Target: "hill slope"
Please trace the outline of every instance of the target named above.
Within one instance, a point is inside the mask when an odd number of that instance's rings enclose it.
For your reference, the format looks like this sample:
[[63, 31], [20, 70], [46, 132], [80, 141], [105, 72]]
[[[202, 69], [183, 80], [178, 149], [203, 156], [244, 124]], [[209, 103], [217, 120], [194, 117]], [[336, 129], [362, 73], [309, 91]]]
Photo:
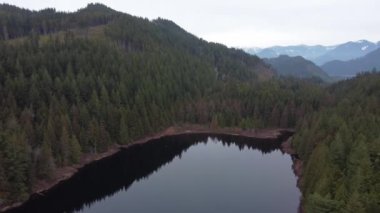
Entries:
[[303, 174], [299, 183], [303, 196], [304, 212], [380, 212], [380, 207], [379, 203], [380, 197], [380, 131], [380, 112], [379, 108], [380, 98], [380, 73], [367, 73], [359, 75], [355, 78], [334, 84], [328, 88], [329, 92], [330, 105], [305, 117], [303, 122], [299, 122], [293, 141], [299, 155], [303, 162]]
[[122, 14], [101, 4], [90, 4], [85, 8], [81, 9], [74, 13], [58, 12], [54, 9], [50, 8], [38, 11], [32, 11], [25, 9], [18, 8], [18, 7], [6, 4], [0, 4], [0, 19], [2, 20], [0, 30], [0, 40], [6, 40], [29, 35], [33, 33], [42, 35], [64, 30], [94, 26], [106, 24], [120, 17]]
[[346, 61], [332, 61], [322, 65], [322, 69], [327, 72], [330, 76], [355, 76], [356, 74], [360, 72], [369, 71], [375, 69], [380, 70], [380, 48], [376, 50], [371, 52], [363, 57], [357, 59]]
[[312, 62], [307, 60], [300, 56], [295, 57], [291, 57], [284, 55], [282, 55], [276, 58], [264, 59], [264, 61], [272, 66], [278, 73], [279, 74], [285, 76], [291, 76], [301, 78], [311, 78], [316, 77], [321, 79], [325, 81], [329, 81], [329, 76], [320, 68], [317, 66]]
[[[117, 12], [99, 4], [91, 5], [74, 13], [61, 13], [54, 10], [30, 11], [7, 5], [0, 5], [0, 16], [5, 16], [0, 47], [0, 209], [2, 204], [25, 200], [39, 182], [54, 179], [56, 169], [81, 162], [82, 152], [90, 155], [106, 151], [116, 144], [125, 144], [142, 137], [177, 123], [187, 122], [196, 123], [208, 123], [212, 119], [224, 125], [237, 125], [241, 122], [236, 116], [248, 117], [246, 110], [239, 109], [240, 102], [225, 98], [225, 91], [229, 91], [232, 97], [236, 97], [237, 91], [245, 91], [239, 87], [251, 88], [262, 81], [271, 79], [274, 73], [262, 60], [236, 49], [231, 49], [219, 44], [206, 42], [187, 32], [171, 21], [160, 19], [152, 21]], [[254, 122], [264, 126], [264, 116], [257, 115]], [[272, 110], [263, 101], [262, 110]], [[245, 122], [247, 126], [253, 117]]]

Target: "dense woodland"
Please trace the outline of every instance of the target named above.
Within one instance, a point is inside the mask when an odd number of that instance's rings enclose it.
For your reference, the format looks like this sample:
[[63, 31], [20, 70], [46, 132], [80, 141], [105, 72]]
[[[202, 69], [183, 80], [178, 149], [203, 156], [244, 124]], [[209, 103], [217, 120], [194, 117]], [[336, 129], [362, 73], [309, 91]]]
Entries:
[[39, 11], [32, 11], [5, 4], [0, 4], [0, 39], [6, 40], [23, 36], [27, 36], [32, 33], [41, 34], [47, 34], [70, 29], [83, 27], [96, 26], [102, 24], [106, 24], [115, 19], [121, 16], [121, 13], [115, 11], [103, 5], [97, 4], [90, 4], [85, 8], [73, 13], [57, 12], [54, 8], [49, 8]]
[[[78, 163], [84, 153], [101, 153], [116, 144], [124, 144], [174, 125], [189, 123], [209, 125], [214, 128], [221, 127], [261, 128], [266, 127], [298, 127], [294, 142], [305, 167], [301, 187], [304, 194], [305, 207], [312, 212], [336, 212], [342, 207], [353, 209], [352, 204], [366, 212], [379, 209], [379, 189], [373, 187], [379, 184], [379, 122], [379, 75], [367, 74], [353, 80], [326, 87], [320, 80], [295, 79], [279, 77], [260, 59], [236, 49], [229, 49], [223, 45], [207, 42], [188, 33], [172, 22], [165, 19], [149, 20], [119, 13], [99, 4], [93, 4], [75, 13], [60, 13], [53, 10], [31, 11], [0, 4], [0, 15], [2, 22], [0, 49], [0, 202], [9, 203], [26, 199], [37, 181], [54, 178], [54, 169]], [[336, 187], [341, 187], [343, 191], [338, 197]], [[356, 189], [351, 187], [351, 181], [357, 181]], [[362, 162], [363, 156], [369, 157], [367, 163]], [[339, 139], [337, 146], [330, 144]], [[333, 156], [342, 156], [338, 160]]]
[[332, 95], [332, 105], [310, 115], [298, 123], [297, 132], [293, 141], [301, 158], [304, 162], [304, 174], [300, 184], [303, 192], [306, 212], [380, 212], [380, 206], [380, 81], [380, 73], [367, 73], [359, 76], [354, 79], [338, 83], [329, 87], [329, 91]]

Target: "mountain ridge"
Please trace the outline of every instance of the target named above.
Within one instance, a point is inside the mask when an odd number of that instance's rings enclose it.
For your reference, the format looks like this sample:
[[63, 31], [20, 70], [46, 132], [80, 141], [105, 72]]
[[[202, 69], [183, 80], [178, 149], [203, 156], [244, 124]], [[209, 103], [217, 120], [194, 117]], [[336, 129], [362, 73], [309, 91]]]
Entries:
[[319, 65], [322, 65], [330, 61], [337, 60], [346, 61], [362, 57], [371, 52], [379, 48], [380, 46], [373, 42], [370, 42], [366, 40], [361, 40], [354, 42], [352, 41], [344, 43], [339, 45], [335, 48], [323, 55], [313, 60]]
[[278, 57], [279, 55], [300, 56], [312, 61], [318, 65], [322, 65], [328, 61], [337, 60], [350, 60], [364, 56], [370, 52], [375, 50], [380, 47], [380, 42], [372, 42], [365, 40], [360, 40], [356, 41], [351, 41], [336, 45], [330, 45], [326, 46], [322, 45], [301, 45], [279, 46], [274, 46], [266, 48], [245, 48], [244, 50], [249, 53], [256, 55], [263, 58], [269, 58]]
[[355, 59], [347, 61], [336, 60], [328, 62], [320, 67], [331, 76], [340, 76], [345, 77], [354, 76], [359, 73], [362, 72], [374, 70], [380, 70], [380, 48], [376, 49], [378, 50], [373, 51], [362, 57]]
[[[138, 31], [140, 34], [146, 33], [156, 42], [175, 48], [179, 48], [199, 57], [207, 55], [211, 56], [216, 51], [220, 51], [224, 53], [219, 55], [227, 56], [234, 59], [229, 61], [234, 62], [234, 66], [241, 71], [250, 69], [250, 71], [244, 74], [246, 79], [250, 79], [254, 75], [261, 79], [267, 79], [274, 75], [274, 72], [270, 70], [258, 57], [250, 55], [239, 49], [232, 48], [228, 48], [224, 45], [212, 42], [208, 42], [188, 32], [172, 21], [160, 18], [150, 20], [114, 10], [103, 4], [97, 3], [90, 3], [85, 7], [73, 12], [58, 12], [50, 8], [37, 11], [33, 11], [6, 4], [0, 4], [0, 18], [5, 17], [2, 29], [0, 26], [0, 40], [10, 40], [22, 37], [26, 37], [32, 34], [47, 35], [58, 32], [73, 31], [73, 29], [82, 29], [102, 25], [106, 25], [104, 32], [108, 32], [106, 36], [115, 40], [120, 40], [120, 36], [112, 37], [115, 33], [110, 31], [110, 26], [114, 26], [120, 23], [120, 27], [132, 27], [133, 29], [128, 30], [128, 37], [134, 39], [126, 41], [123, 41], [126, 48], [134, 48], [134, 50], [144, 48], [138, 43], [142, 42], [140, 38], [137, 38], [132, 30]], [[16, 24], [10, 20], [15, 17], [21, 17]], [[218, 63], [215, 56], [206, 58]], [[219, 77], [224, 78], [229, 75], [224, 74]], [[49, 17], [49, 22], [44, 19], [44, 17]], [[240, 72], [229, 72], [235, 75]], [[241, 59], [243, 63], [235, 63]], [[144, 46], [151, 49], [154, 46]], [[114, 30], [121, 31], [121, 30], [114, 27]], [[224, 69], [217, 69], [222, 73]], [[216, 69], [221, 65], [216, 64]], [[140, 21], [140, 25], [135, 23]], [[48, 15], [45, 11], [49, 11]], [[159, 47], [156, 44], [155, 48]]]
[[281, 55], [276, 58], [265, 58], [264, 61], [272, 66], [280, 75], [285, 76], [291, 76], [299, 78], [319, 78], [324, 81], [328, 82], [331, 80], [328, 75], [328, 74], [324, 72], [321, 68], [314, 64], [313, 62], [306, 59], [301, 56], [295, 56], [293, 57], [285, 55]]

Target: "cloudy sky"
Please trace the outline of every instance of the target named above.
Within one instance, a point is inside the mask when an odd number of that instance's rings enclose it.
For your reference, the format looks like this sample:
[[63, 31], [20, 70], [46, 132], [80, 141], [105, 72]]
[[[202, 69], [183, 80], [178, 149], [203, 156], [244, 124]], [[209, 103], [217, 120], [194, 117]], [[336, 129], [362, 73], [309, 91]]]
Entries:
[[6, 0], [1, 2], [36, 10], [48, 7], [53, 7], [61, 11], [74, 11], [85, 6], [90, 2], [100, 2], [112, 8], [126, 13], [151, 19], [160, 17], [172, 20], [188, 31], [207, 40], [222, 43], [228, 46], [243, 47], [265, 47], [275, 45], [308, 44], [322, 44], [327, 45], [341, 43], [351, 40], [366, 39], [372, 41], [380, 41], [380, 0], [248, 0], [130, 0], [66, 0], [62, 1], [52, 0]]

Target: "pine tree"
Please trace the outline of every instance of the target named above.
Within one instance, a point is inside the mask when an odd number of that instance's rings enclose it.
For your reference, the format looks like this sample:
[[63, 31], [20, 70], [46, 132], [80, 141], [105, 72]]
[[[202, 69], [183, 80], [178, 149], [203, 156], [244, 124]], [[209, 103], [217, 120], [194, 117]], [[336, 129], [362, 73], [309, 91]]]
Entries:
[[40, 151], [38, 155], [37, 156], [37, 164], [36, 168], [37, 176], [38, 177], [42, 179], [49, 179], [53, 177], [55, 168], [55, 164], [51, 148], [51, 146], [50, 142], [46, 139], [48, 137], [44, 137], [44, 140], [40, 149]]
[[74, 163], [75, 164], [80, 162], [80, 158], [82, 153], [80, 144], [75, 136], [71, 136], [69, 145], [70, 149], [69, 147], [70, 158], [69, 156], [70, 163]]
[[129, 114], [125, 111], [123, 111], [121, 116], [120, 125], [120, 144], [127, 144], [129, 141], [130, 140], [129, 135], [129, 130], [127, 120], [127, 114]]
[[69, 133], [65, 124], [63, 124], [62, 127], [61, 136], [59, 142], [59, 150], [60, 152], [57, 158], [57, 161], [59, 166], [63, 166], [68, 165], [70, 152], [69, 144], [70, 142], [70, 137]]
[[335, 137], [333, 141], [331, 142], [330, 147], [331, 152], [330, 156], [331, 156], [333, 162], [336, 163], [342, 170], [345, 166], [345, 161], [346, 155], [345, 150], [345, 146], [343, 142], [339, 132], [338, 132]]
[[16, 131], [10, 132], [6, 135], [0, 138], [2, 140], [1, 145], [3, 149], [2, 151], [3, 153], [2, 159], [4, 160], [3, 164], [6, 168], [5, 171], [7, 180], [6, 182], [10, 183], [8, 187], [9, 192], [8, 196], [10, 200], [24, 200], [28, 196], [29, 188], [29, 171], [31, 159], [30, 158], [30, 148], [27, 144], [26, 139], [24, 133]]
[[352, 193], [346, 205], [346, 206], [343, 210], [344, 212], [351, 213], [364, 213], [366, 212], [364, 207], [361, 201], [360, 202], [360, 197], [358, 193], [357, 192], [353, 192], [355, 193]]

